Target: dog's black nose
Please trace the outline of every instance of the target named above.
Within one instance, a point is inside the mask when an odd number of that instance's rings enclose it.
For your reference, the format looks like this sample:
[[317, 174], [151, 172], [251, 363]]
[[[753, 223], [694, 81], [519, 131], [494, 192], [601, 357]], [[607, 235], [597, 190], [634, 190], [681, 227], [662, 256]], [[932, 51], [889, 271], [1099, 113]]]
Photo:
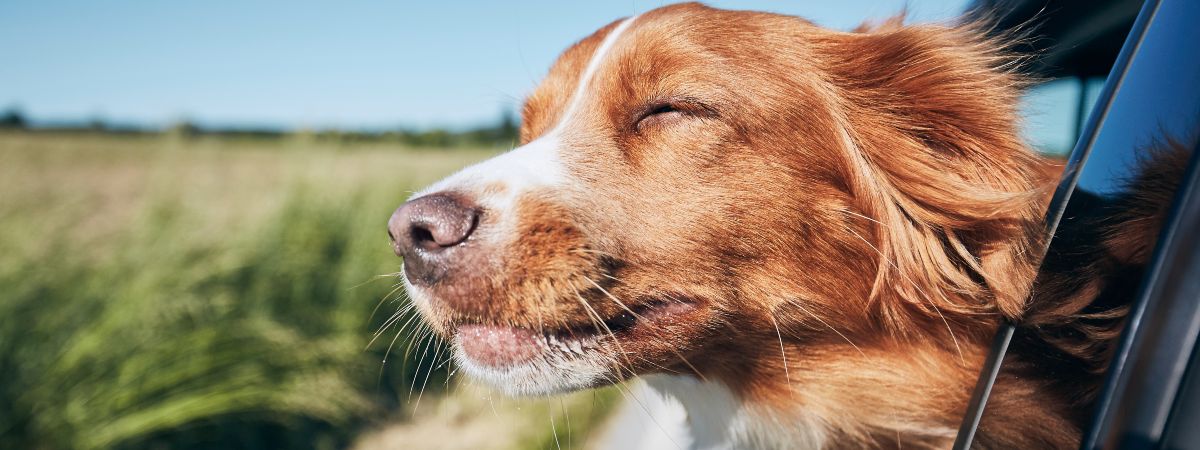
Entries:
[[393, 243], [394, 252], [405, 259], [405, 270], [412, 282], [426, 284], [433, 283], [445, 273], [445, 266], [455, 249], [468, 240], [477, 225], [480, 209], [456, 195], [443, 193], [421, 196], [404, 204], [393, 213], [388, 224], [388, 231]]

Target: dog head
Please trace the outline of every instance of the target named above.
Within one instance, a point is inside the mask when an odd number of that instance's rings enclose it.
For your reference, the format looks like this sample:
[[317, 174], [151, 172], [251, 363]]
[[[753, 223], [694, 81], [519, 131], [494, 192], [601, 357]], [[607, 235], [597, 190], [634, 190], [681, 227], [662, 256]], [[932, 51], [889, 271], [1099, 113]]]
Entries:
[[1023, 283], [1033, 272], [1016, 264], [1030, 243], [1025, 232], [1040, 213], [1033, 198], [1038, 179], [1033, 156], [1016, 136], [1017, 79], [1002, 67], [1011, 61], [969, 28], [887, 25], [850, 32], [831, 31], [793, 17], [684, 4], [665, 7], [609, 24], [566, 50], [524, 103], [520, 147], [466, 169], [418, 193], [392, 216], [389, 226], [411, 298], [434, 329], [451, 341], [464, 371], [511, 394], [547, 394], [606, 384], [644, 372], [693, 373], [734, 384], [761, 365], [776, 364], [783, 340], [800, 348], [923, 340], [948, 350], [985, 339], [999, 316], [1020, 314]]

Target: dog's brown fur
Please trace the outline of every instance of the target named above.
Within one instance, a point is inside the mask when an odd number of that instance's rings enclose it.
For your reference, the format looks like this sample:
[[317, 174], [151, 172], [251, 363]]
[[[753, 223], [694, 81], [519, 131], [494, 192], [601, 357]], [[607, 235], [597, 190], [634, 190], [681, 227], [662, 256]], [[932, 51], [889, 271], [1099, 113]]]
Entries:
[[[1042, 249], [1042, 217], [1059, 165], [1038, 157], [1019, 136], [1017, 102], [1025, 80], [1012, 69], [1014, 59], [973, 26], [883, 24], [850, 32], [830, 31], [793, 17], [684, 4], [657, 9], [640, 16], [592, 82], [580, 117], [563, 140], [562, 159], [585, 188], [574, 192], [523, 197], [517, 206], [517, 237], [462, 282], [429, 288], [442, 302], [432, 305], [432, 323], [448, 335], [455, 323], [478, 322], [532, 327], [578, 327], [656, 302], [679, 301], [695, 308], [658, 330], [636, 330], [620, 341], [623, 364], [617, 376], [655, 372], [691, 374], [727, 385], [740, 399], [786, 424], [799, 412], [822, 418], [831, 444], [849, 447], [893, 446], [942, 448], [952, 441], [991, 338], [1002, 319], [1034, 325], [1041, 333], [1027, 333], [998, 385], [978, 438], [988, 448], [1066, 448], [1074, 445], [1098, 378], [1050, 379], [1038, 371], [1037, 353], [1054, 348], [1057, 363], [1091, 375], [1099, 371], [1122, 310], [1119, 305], [1081, 317], [1101, 286], [1078, 289], [1068, 302], [1050, 290], [1029, 297]], [[531, 142], [558, 123], [589, 59], [616, 22], [567, 50], [525, 104], [521, 140]], [[1121, 259], [1145, 258], [1143, 231], [1108, 236]], [[649, 115], [664, 104], [672, 111]]]

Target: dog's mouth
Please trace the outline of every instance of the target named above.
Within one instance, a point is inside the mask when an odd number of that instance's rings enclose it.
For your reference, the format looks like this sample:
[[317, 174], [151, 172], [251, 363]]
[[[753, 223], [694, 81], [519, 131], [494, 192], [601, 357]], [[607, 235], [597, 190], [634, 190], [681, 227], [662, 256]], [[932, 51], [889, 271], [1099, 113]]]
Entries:
[[460, 323], [455, 330], [455, 341], [463, 356], [476, 364], [495, 369], [501, 369], [528, 364], [549, 358], [560, 359], [584, 358], [603, 355], [613, 358], [625, 358], [630, 353], [635, 353], [641, 345], [659, 338], [662, 331], [687, 318], [697, 307], [696, 302], [688, 300], [659, 301], [655, 300], [631, 307], [608, 319], [557, 327], [532, 327], [481, 323]]

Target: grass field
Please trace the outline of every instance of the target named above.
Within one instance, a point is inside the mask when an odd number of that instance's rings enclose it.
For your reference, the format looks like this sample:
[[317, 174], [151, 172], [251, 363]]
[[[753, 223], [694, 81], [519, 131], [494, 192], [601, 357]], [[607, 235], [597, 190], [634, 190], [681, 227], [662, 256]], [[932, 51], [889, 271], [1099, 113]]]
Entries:
[[[508, 401], [453, 377], [438, 344], [401, 338], [384, 364], [394, 327], [368, 348], [373, 333], [405, 300], [393, 292], [399, 261], [389, 250], [384, 224], [393, 209], [414, 190], [494, 151], [411, 149], [385, 144], [338, 145], [295, 138], [268, 140], [0, 132], [0, 372], [0, 448], [384, 448], [538, 448], [581, 443], [614, 400], [612, 392], [585, 393], [563, 399]], [[411, 391], [425, 391], [419, 408]]]

